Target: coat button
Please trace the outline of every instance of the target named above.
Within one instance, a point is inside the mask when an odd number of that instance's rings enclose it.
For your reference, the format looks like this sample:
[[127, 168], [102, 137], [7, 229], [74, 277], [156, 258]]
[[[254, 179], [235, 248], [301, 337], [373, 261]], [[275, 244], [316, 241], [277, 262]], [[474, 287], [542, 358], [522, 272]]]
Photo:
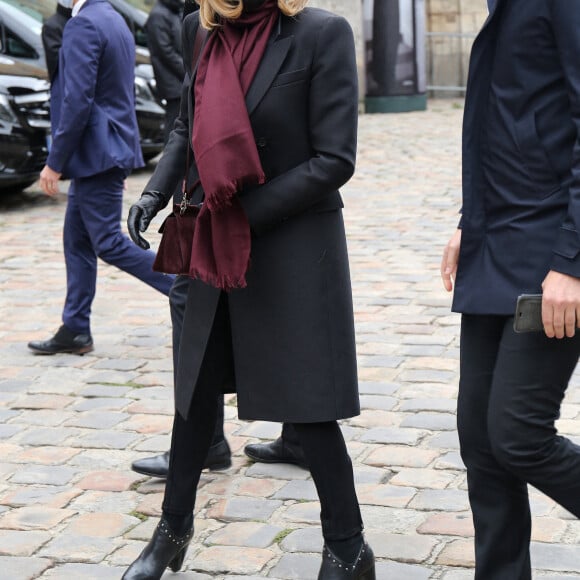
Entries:
[[256, 141], [256, 142], [258, 149], [263, 149], [266, 147], [267, 143], [267, 142], [266, 138], [262, 137], [259, 137]]

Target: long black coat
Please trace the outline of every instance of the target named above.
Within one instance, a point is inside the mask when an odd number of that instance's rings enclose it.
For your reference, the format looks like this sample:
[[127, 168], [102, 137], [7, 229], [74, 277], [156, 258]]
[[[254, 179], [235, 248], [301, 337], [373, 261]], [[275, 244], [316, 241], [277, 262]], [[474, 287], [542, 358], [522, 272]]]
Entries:
[[564, 0], [496, 0], [486, 23], [473, 45], [465, 106], [463, 141], [463, 206], [461, 247], [454, 297], [454, 310], [465, 313], [508, 315], [514, 313], [517, 295], [541, 292], [541, 283], [550, 269], [580, 278], [580, 5]]
[[151, 62], [154, 70], [157, 92], [161, 98], [172, 100], [180, 98], [184, 72], [181, 52], [182, 48], [180, 40], [181, 36], [182, 12], [183, 4], [178, 0], [157, 0], [150, 13], [145, 26], [147, 34], [147, 41], [151, 56]]
[[[294, 18], [280, 17], [246, 100], [267, 183], [239, 195], [253, 232], [251, 262], [246, 288], [230, 292], [229, 300], [239, 418], [299, 422], [329, 421], [359, 414], [355, 345], [350, 278], [339, 188], [351, 177], [355, 165], [357, 120], [357, 75], [352, 31], [345, 19], [322, 10], [306, 9]], [[191, 400], [220, 292], [196, 280], [191, 289], [190, 304], [195, 304], [194, 312], [186, 313], [186, 320], [195, 330], [195, 338], [182, 345], [175, 392], [177, 409], [185, 416]], [[190, 74], [186, 73], [181, 113], [164, 152], [146, 190], [172, 192], [183, 171], [191, 138], [193, 111]], [[184, 20], [183, 51], [186, 71], [190, 71], [193, 44], [198, 24], [197, 12]]]

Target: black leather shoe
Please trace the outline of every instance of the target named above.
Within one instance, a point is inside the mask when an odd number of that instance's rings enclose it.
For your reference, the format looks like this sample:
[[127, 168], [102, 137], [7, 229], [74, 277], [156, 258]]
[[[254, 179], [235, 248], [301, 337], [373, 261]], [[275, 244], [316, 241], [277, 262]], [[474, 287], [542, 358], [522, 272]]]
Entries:
[[226, 439], [225, 439], [211, 446], [210, 447], [204, 466], [204, 469], [208, 469], [212, 471], [218, 471], [227, 469], [232, 466], [231, 455], [231, 450]]
[[66, 326], [62, 325], [53, 337], [45, 341], [33, 341], [28, 343], [28, 347], [36, 354], [45, 355], [51, 355], [59, 353], [67, 353], [83, 355], [94, 350], [92, 337], [87, 334], [76, 334], [69, 330]]
[[279, 437], [271, 443], [259, 444], [249, 444], [245, 446], [244, 451], [247, 456], [255, 462], [274, 463], [287, 463], [297, 465], [305, 469], [309, 469], [301, 447], [295, 444], [290, 444], [281, 437]]
[[[166, 480], [169, 466], [169, 450], [163, 454], [134, 461], [131, 465], [131, 469], [136, 472], [145, 475]], [[213, 471], [217, 471], [227, 469], [231, 466], [231, 451], [229, 445], [225, 439], [210, 447], [206, 461], [204, 465], [204, 469], [209, 469]]]
[[131, 565], [122, 577], [122, 580], [160, 580], [167, 566], [174, 572], [178, 572], [183, 564], [188, 547], [193, 535], [193, 526], [184, 536], [179, 537], [174, 534], [165, 519], [162, 517], [151, 539], [139, 556]]
[[372, 550], [368, 544], [364, 542], [357, 558], [353, 563], [346, 563], [341, 560], [332, 553], [325, 543], [323, 550], [323, 559], [317, 580], [376, 580], [374, 555]]

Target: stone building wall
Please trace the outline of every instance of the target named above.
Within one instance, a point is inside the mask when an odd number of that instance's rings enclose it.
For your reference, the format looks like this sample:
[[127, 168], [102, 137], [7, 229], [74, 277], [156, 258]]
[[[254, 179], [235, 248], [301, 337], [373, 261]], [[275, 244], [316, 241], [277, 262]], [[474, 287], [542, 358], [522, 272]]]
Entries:
[[[427, 67], [428, 85], [444, 87], [464, 87], [466, 83], [469, 56], [474, 37], [480, 29], [487, 16], [487, 5], [486, 0], [427, 0]], [[435, 91], [438, 96], [454, 96], [463, 93], [445, 90]]]
[[[431, 86], [452, 87], [465, 87], [469, 55], [474, 37], [481, 27], [487, 15], [487, 0], [426, 0], [426, 21], [427, 35], [426, 44], [427, 84]], [[362, 0], [310, 0], [309, 5], [324, 8], [343, 15], [348, 19], [354, 30], [357, 44], [357, 54], [361, 94], [364, 94], [364, 64], [362, 18]], [[438, 96], [459, 96], [464, 94], [460, 91], [443, 90], [434, 92]]]

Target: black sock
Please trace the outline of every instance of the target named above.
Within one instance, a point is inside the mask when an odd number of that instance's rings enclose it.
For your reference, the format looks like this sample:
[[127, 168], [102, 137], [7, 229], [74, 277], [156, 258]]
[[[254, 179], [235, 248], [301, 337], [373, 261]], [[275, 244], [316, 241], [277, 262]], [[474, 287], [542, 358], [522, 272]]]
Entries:
[[354, 563], [359, 554], [363, 544], [363, 537], [361, 532], [350, 538], [332, 541], [326, 541], [326, 544], [332, 553], [345, 563], [349, 564]]
[[189, 514], [185, 515], [181, 514], [174, 514], [163, 512], [163, 517], [167, 522], [169, 526], [173, 532], [177, 537], [182, 537], [186, 535], [192, 527], [193, 521], [193, 514]]

